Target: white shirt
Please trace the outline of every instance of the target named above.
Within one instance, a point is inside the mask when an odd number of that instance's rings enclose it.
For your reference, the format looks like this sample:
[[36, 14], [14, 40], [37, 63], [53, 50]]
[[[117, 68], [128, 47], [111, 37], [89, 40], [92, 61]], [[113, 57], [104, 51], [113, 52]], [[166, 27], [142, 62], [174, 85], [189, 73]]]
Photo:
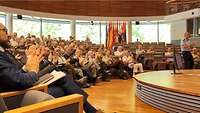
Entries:
[[114, 55], [118, 57], [122, 57], [123, 55], [123, 51], [119, 52], [121, 51], [116, 51], [115, 53], [114, 51]]

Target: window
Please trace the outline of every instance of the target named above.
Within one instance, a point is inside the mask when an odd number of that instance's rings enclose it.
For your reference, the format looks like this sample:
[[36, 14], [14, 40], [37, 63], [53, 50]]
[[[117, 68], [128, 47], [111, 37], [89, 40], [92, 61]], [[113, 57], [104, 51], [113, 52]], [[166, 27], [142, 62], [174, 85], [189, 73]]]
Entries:
[[159, 42], [162, 42], [171, 43], [170, 30], [170, 24], [162, 23], [160, 24], [159, 25]]
[[51, 20], [43, 19], [42, 22], [42, 34], [45, 36], [50, 35], [55, 38], [61, 37], [62, 38], [67, 40], [71, 34], [70, 23], [69, 21], [63, 21], [55, 20]]
[[157, 42], [158, 37], [157, 36], [157, 25], [155, 24], [141, 23], [142, 24], [138, 25], [133, 24], [132, 27], [132, 35], [133, 41], [148, 42]]
[[106, 24], [105, 23], [101, 23], [101, 32], [100, 36], [101, 34], [101, 38], [100, 41], [101, 39], [101, 44], [106, 44]]
[[1, 22], [4, 26], [6, 22], [6, 15], [5, 14], [1, 14], [0, 12], [0, 24]]
[[91, 22], [93, 23], [86, 21], [88, 22], [82, 22], [84, 21], [80, 22], [80, 21], [76, 23], [76, 39], [79, 40], [83, 41], [86, 40], [87, 37], [89, 37], [92, 43], [100, 44], [100, 26], [99, 22]]
[[170, 34], [170, 24], [165, 23], [149, 22], [140, 22], [140, 24], [138, 25], [132, 24], [132, 41], [135, 42], [133, 41], [148, 42], [163, 42], [170, 43], [171, 39]]
[[24, 35], [25, 36], [27, 36], [28, 32], [29, 33], [32, 35], [37, 35], [35, 36], [40, 37], [40, 19], [28, 16], [24, 16], [23, 14], [23, 19], [17, 19], [17, 17], [16, 16], [12, 17], [14, 18], [13, 21], [13, 32], [15, 32], [19, 35], [18, 36]]

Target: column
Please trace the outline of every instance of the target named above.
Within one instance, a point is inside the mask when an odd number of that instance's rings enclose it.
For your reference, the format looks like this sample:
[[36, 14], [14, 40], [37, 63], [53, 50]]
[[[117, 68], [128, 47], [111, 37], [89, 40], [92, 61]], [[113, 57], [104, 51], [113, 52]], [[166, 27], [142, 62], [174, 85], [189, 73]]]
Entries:
[[8, 29], [8, 33], [12, 33], [13, 31], [13, 14], [9, 13], [6, 15], [6, 28]]
[[76, 21], [75, 20], [71, 20], [70, 24], [71, 28], [71, 36], [72, 36], [76, 38]]
[[157, 21], [157, 42], [160, 42], [159, 31], [159, 21]]
[[132, 41], [132, 22], [130, 21], [128, 21], [128, 43], [131, 43]]
[[198, 18], [194, 18], [193, 21], [193, 36], [198, 36]]

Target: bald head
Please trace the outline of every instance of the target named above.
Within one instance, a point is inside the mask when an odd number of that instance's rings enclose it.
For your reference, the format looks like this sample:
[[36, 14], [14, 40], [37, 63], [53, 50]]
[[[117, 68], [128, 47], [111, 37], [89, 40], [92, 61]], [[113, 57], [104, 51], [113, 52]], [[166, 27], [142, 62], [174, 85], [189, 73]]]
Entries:
[[123, 47], [122, 46], [118, 46], [117, 51], [121, 51], [119, 52], [123, 51]]
[[184, 38], [188, 40], [191, 36], [192, 35], [188, 32], [185, 32], [184, 34]]
[[9, 40], [7, 34], [7, 30], [5, 26], [1, 23], [0, 24], [0, 45], [4, 47], [7, 47], [8, 45]]

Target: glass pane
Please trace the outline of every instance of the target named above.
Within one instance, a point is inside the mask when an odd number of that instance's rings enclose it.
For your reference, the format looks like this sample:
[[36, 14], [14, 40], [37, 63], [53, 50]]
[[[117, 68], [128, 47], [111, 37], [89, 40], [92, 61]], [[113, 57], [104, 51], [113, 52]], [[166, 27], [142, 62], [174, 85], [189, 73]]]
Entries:
[[40, 24], [39, 20], [34, 20], [36, 21], [29, 19], [31, 20], [16, 19], [14, 19], [13, 22], [13, 32], [17, 32], [18, 36], [24, 35], [25, 36], [29, 33], [32, 35], [36, 35], [38, 38], [40, 35]]
[[170, 30], [170, 24], [159, 24], [159, 41], [162, 42], [171, 43]]
[[132, 41], [135, 42], [133, 41], [148, 42], [157, 42], [157, 25], [155, 24], [149, 24], [137, 25], [133, 24], [132, 27]]
[[106, 44], [106, 24], [101, 24], [101, 44]]
[[83, 41], [86, 40], [87, 37], [89, 37], [92, 43], [94, 43], [99, 44], [100, 42], [100, 27], [98, 23], [92, 25], [91, 23], [76, 23], [76, 39], [79, 40]]
[[70, 25], [70, 23], [65, 22], [67, 23], [56, 21], [53, 22], [49, 21], [43, 21], [42, 24], [42, 33], [44, 36], [51, 35], [51, 37], [57, 38], [60, 37], [67, 40], [71, 34]]
[[0, 15], [0, 24], [1, 22], [4, 26], [5, 24], [6, 16], [4, 15]]

